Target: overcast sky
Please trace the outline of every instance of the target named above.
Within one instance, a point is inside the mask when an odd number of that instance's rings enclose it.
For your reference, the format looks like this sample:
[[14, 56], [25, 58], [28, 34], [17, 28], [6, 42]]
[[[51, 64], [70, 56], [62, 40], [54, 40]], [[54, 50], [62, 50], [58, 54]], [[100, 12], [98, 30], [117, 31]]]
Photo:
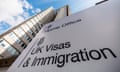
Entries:
[[67, 4], [70, 6], [70, 9], [72, 13], [76, 13], [77, 12], [85, 9], [95, 5], [96, 1], [97, 2], [102, 0], [0, 0], [0, 34], [1, 34], [9, 29], [14, 26], [17, 25], [23, 21], [29, 18], [37, 13], [50, 7], [51, 6], [55, 8], [56, 9], [57, 9]]

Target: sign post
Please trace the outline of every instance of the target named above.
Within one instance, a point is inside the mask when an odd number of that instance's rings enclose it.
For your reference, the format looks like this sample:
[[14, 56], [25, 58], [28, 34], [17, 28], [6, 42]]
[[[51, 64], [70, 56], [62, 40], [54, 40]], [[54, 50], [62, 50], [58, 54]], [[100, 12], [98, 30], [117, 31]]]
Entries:
[[43, 27], [43, 28], [36, 36], [33, 40], [12, 65], [7, 72], [120, 72], [120, 23], [120, 1], [118, 0], [109, 0], [109, 1], [88, 9], [75, 14], [68, 17], [66, 17], [60, 20], [56, 20], [55, 22], [52, 22]]

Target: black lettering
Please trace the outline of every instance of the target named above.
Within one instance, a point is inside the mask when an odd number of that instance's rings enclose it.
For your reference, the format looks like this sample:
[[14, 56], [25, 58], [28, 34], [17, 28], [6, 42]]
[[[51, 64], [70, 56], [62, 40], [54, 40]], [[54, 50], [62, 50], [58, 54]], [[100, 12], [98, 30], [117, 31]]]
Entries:
[[72, 53], [71, 56], [72, 56], [71, 61], [74, 62], [80, 62], [79, 55], [78, 53]]
[[31, 55], [38, 54], [36, 53], [41, 53], [42, 52], [42, 48], [38, 47], [36, 50], [34, 47], [31, 53]]
[[84, 48], [85, 54], [86, 57], [89, 62], [89, 56], [87, 51], [86, 48]]
[[68, 60], [71, 55], [70, 53], [68, 54], [66, 54], [66, 63], [68, 63]]
[[31, 65], [31, 66], [35, 66], [36, 62], [36, 57], [35, 57]]
[[[101, 59], [101, 55], [99, 51], [95, 50], [90, 50], [89, 53], [89, 55], [92, 59], [97, 60]], [[97, 55], [97, 56], [94, 55], [98, 54]]]
[[64, 49], [64, 43], [60, 43], [59, 45], [59, 49]]
[[57, 52], [55, 58], [54, 62], [56, 65], [57, 61], [57, 57], [58, 53]]
[[58, 43], [57, 45], [56, 43], [53, 48], [50, 50], [57, 50], [59, 47]]
[[79, 53], [81, 56], [82, 61], [86, 61], [85, 57], [84, 56], [84, 52], [80, 49]]
[[65, 48], [70, 48], [71, 46], [70, 42], [66, 42], [65, 44]]
[[29, 63], [31, 59], [30, 56], [25, 62], [23, 65], [23, 67], [28, 67]]
[[47, 45], [46, 48], [47, 53], [50, 49], [54, 48], [53, 47], [53, 44], [49, 45], [51, 46]]
[[101, 52], [105, 59], [107, 59], [108, 58], [105, 52], [106, 51], [108, 51], [115, 59], [117, 57], [113, 51], [111, 49], [107, 48], [102, 48], [104, 49], [100, 49]]
[[34, 62], [38, 64], [37, 65], [38, 67], [40, 63], [42, 66], [44, 59], [45, 58], [36, 58], [36, 62]]
[[51, 60], [51, 64], [54, 64], [54, 60], [55, 60], [54, 56], [49, 56], [51, 57], [46, 57], [44, 61], [44, 63], [45, 65], [47, 61], [47, 65], [49, 65]]
[[31, 55], [33, 55], [37, 52], [36, 51], [34, 47], [31, 53]]
[[63, 55], [59, 55], [58, 57], [58, 61], [56, 62], [58, 62], [57, 67], [63, 67], [65, 63], [65, 58], [66, 60], [65, 55], [64, 53]]

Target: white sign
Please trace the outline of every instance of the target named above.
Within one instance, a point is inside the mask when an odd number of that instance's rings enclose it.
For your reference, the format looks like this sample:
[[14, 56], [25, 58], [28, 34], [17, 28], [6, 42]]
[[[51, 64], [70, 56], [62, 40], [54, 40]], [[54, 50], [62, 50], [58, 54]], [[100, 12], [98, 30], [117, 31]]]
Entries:
[[22, 53], [17, 59], [7, 72], [120, 72], [120, 0], [110, 0], [104, 3], [88, 9], [78, 13], [54, 22], [50, 23], [43, 27], [44, 28], [40, 31], [29, 45]]

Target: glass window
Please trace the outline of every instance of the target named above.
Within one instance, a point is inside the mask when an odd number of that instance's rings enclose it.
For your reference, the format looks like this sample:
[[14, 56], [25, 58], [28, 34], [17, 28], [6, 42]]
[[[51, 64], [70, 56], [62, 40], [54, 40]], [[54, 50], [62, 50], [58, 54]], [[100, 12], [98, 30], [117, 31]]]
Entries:
[[[14, 55], [18, 55], [19, 53], [14, 49], [16, 48], [14, 48], [8, 43], [4, 40], [2, 39], [0, 39], [0, 46], [1, 46], [7, 50], [10, 54]], [[4, 46], [3, 47], [3, 45], [4, 45]]]
[[33, 31], [25, 24], [21, 26], [24, 30], [32, 35], [33, 35]]
[[[37, 23], [36, 20], [32, 19], [31, 18], [31, 22], [35, 25]], [[34, 18], [35, 18], [35, 17], [34, 16]]]
[[21, 28], [18, 28], [14, 30], [15, 32], [18, 36], [23, 38], [27, 40], [29, 37]]
[[21, 26], [26, 32], [30, 30], [30, 28], [25, 24], [24, 24]]
[[37, 30], [34, 26], [29, 20], [27, 23], [29, 27], [33, 29], [35, 31], [36, 31], [37, 34]]
[[5, 44], [1, 44], [2, 47], [5, 47]]
[[29, 39], [32, 39], [30, 37], [25, 34], [24, 37], [28, 42], [30, 42]]
[[[5, 39], [9, 38], [13, 41], [11, 42], [12, 44], [17, 43], [18, 44], [22, 47], [22, 43], [23, 44], [25, 43], [19, 39], [13, 32], [10, 33], [4, 37], [7, 38]], [[14, 43], [12, 43], [12, 42], [13, 42]]]
[[7, 38], [10, 38], [14, 43], [17, 42], [15, 43], [20, 43], [22, 41], [12, 32], [10, 33], [5, 36], [7, 40]]
[[13, 47], [9, 46], [7, 50], [9, 52], [13, 55], [18, 55], [19, 54]]
[[37, 24], [39, 28], [40, 30], [41, 28], [40, 23], [37, 23]]
[[21, 47], [26, 48], [27, 46], [27, 45], [23, 43], [22, 45], [21, 43]]
[[30, 37], [27, 39], [30, 43], [32, 39]]
[[33, 28], [35, 26], [31, 23], [33, 22], [28, 21], [27, 24], [30, 28]]
[[35, 19], [37, 18], [35, 16], [34, 19], [31, 19], [32, 23], [34, 24], [36, 33], [38, 33], [39, 30], [36, 28], [38, 27], [37, 22]]
[[25, 32], [20, 28], [15, 29], [14, 31], [18, 36], [22, 37], [24, 34], [25, 36]]
[[10, 46], [9, 45], [5, 40], [1, 39], [0, 42], [0, 46], [6, 49]]

